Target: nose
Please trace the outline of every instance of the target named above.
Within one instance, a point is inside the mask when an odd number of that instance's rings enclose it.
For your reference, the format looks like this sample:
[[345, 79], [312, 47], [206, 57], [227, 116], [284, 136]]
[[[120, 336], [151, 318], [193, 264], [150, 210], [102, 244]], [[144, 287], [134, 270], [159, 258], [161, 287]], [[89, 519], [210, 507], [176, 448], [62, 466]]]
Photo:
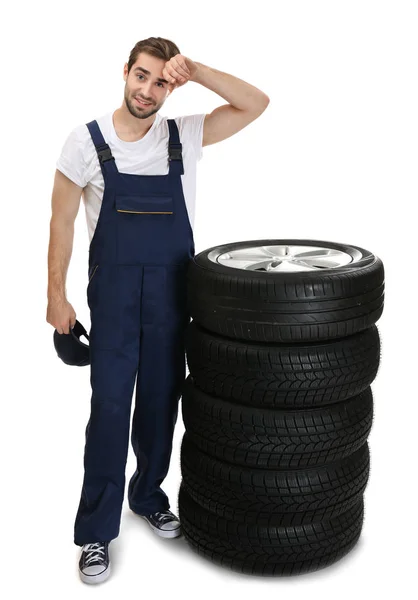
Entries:
[[144, 83], [141, 87], [140, 91], [140, 95], [147, 101], [153, 101], [152, 94], [151, 95], [152, 83], [150, 82], [148, 83]]

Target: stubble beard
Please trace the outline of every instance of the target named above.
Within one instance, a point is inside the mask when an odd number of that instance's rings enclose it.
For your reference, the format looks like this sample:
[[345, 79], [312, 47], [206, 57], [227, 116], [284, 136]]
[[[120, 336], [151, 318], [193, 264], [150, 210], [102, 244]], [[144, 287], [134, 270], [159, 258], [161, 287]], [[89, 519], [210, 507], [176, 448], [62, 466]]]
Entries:
[[152, 104], [150, 110], [142, 109], [138, 106], [135, 106], [135, 100], [131, 100], [126, 94], [125, 97], [125, 102], [128, 109], [131, 114], [136, 118], [145, 119], [151, 116], [157, 112], [162, 106], [153, 106]]

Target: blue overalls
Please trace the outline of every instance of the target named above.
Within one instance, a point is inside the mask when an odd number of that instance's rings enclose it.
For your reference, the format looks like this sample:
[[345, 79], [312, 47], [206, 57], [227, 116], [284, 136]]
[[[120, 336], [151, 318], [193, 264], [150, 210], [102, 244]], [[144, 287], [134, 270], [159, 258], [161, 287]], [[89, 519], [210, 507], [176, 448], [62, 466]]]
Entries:
[[87, 297], [91, 320], [89, 344], [90, 350], [91, 411], [85, 432], [84, 475], [81, 497], [74, 525], [74, 543], [79, 546], [96, 541], [109, 541], [118, 536], [124, 495], [132, 397], [136, 378], [136, 393], [131, 435], [131, 441], [138, 464], [128, 486], [128, 501], [130, 509], [141, 516], [170, 508], [169, 499], [160, 486], [168, 471], [172, 449], [172, 441], [185, 374], [185, 330], [190, 320], [187, 309], [186, 280], [187, 265], [195, 252], [193, 233], [189, 220], [181, 180], [183, 172], [182, 148], [176, 123], [173, 119], [167, 121], [169, 129], [168, 152], [169, 173], [165, 175], [141, 175], [120, 173], [96, 120], [87, 124], [98, 155], [105, 186], [99, 217], [90, 245]]

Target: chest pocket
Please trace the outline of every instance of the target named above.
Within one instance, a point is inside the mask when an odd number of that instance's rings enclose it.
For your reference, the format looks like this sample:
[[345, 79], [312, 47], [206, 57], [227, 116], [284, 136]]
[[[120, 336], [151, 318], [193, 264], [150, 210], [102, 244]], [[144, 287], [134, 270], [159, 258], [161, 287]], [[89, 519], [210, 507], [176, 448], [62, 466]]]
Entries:
[[157, 195], [154, 196], [150, 195], [116, 195], [115, 199], [116, 209], [118, 212], [125, 213], [139, 214], [172, 215], [173, 213], [173, 200], [171, 196]]

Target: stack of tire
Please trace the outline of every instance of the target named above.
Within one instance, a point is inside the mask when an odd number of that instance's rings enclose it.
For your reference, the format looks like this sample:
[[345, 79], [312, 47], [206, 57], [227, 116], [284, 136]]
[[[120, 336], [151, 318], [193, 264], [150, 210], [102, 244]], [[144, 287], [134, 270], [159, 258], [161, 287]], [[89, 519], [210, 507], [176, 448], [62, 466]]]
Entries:
[[299, 574], [328, 566], [347, 554], [358, 541], [364, 521], [364, 493], [370, 474], [370, 454], [367, 439], [373, 422], [373, 399], [370, 385], [377, 375], [380, 359], [380, 336], [375, 324], [383, 312], [384, 272], [382, 260], [361, 247], [316, 240], [279, 239], [238, 242], [210, 248], [192, 258], [187, 274], [187, 303], [192, 320], [185, 331], [185, 350], [190, 374], [183, 383], [182, 413], [185, 430], [180, 453], [182, 479], [178, 496], [178, 510], [184, 536], [195, 552], [237, 572], [267, 576]]

